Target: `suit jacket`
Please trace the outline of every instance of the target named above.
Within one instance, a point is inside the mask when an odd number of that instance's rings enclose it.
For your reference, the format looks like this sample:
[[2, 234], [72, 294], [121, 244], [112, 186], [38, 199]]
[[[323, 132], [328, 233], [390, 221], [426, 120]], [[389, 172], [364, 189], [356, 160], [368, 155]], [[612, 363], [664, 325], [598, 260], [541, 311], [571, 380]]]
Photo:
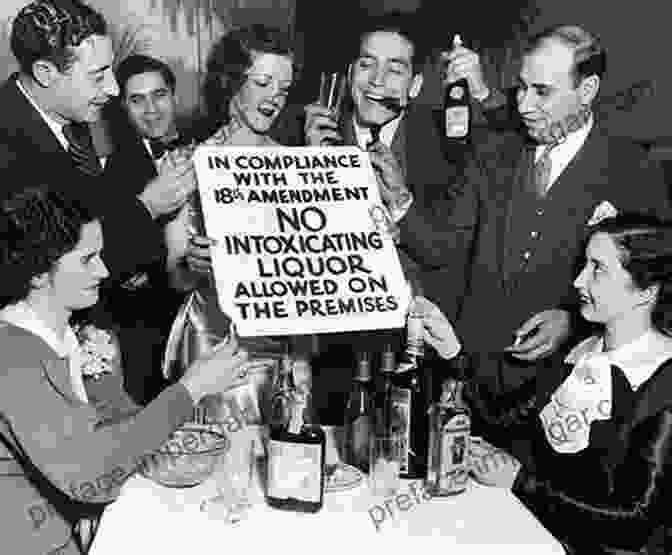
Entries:
[[74, 167], [70, 157], [46, 123], [17, 86], [15, 74], [0, 86], [0, 174], [3, 191], [31, 186], [50, 186], [79, 199], [101, 218], [105, 244], [103, 257], [113, 280], [122, 280], [137, 272], [140, 267], [166, 256], [161, 229], [152, 219], [148, 211], [136, 197], [120, 190], [119, 185], [104, 178], [92, 178], [84, 176]]
[[[73, 499], [92, 503], [106, 503], [115, 499], [126, 478], [135, 470], [142, 455], [161, 446], [175, 429], [191, 416], [193, 403], [188, 391], [180, 384], [169, 387], [149, 406], [141, 411], [123, 392], [120, 377], [114, 374], [101, 377], [99, 381], [84, 381], [90, 404], [81, 403], [72, 388], [67, 360], [61, 358], [39, 337], [21, 328], [4, 323], [0, 327], [0, 424], [5, 435], [16, 439], [29, 458], [56, 487]], [[4, 541], [16, 553], [78, 553], [65, 520], [25, 477], [22, 470], [4, 446], [0, 445], [0, 497], [3, 508], [0, 529]]]
[[588, 222], [600, 203], [608, 201], [618, 210], [653, 212], [663, 217], [670, 217], [668, 193], [659, 167], [647, 159], [643, 150], [626, 140], [606, 137], [596, 125], [581, 149], [552, 186], [537, 215], [530, 223], [528, 237], [535, 237], [523, 245], [513, 244], [511, 230], [519, 214], [516, 202], [518, 179], [526, 152], [525, 140], [518, 134], [490, 134], [477, 143], [470, 166], [449, 199], [425, 210], [418, 206], [409, 211], [401, 226], [402, 247], [414, 258], [424, 264], [455, 269], [450, 303], [457, 308], [456, 328], [466, 351], [475, 355], [475, 364], [479, 377], [487, 381], [494, 392], [503, 392], [514, 388], [535, 374], [537, 365], [521, 363], [503, 354], [503, 349], [514, 341], [513, 332], [531, 316], [543, 310], [560, 307], [574, 308], [576, 296], [572, 286], [583, 251]]
[[[146, 281], [137, 290], [121, 287], [107, 288], [102, 300], [92, 309], [91, 318], [95, 321], [101, 321], [104, 317], [118, 329], [122, 351], [125, 371], [124, 382], [126, 390], [136, 402], [144, 405], [154, 399], [167, 384], [161, 372], [161, 363], [171, 323], [176, 315], [184, 295], [170, 288], [164, 259], [160, 259], [146, 268]], [[135, 196], [153, 179], [158, 175], [154, 160], [138, 133], [128, 125], [116, 120], [115, 151], [109, 156], [105, 169], [106, 179], [120, 188], [126, 188], [128, 194]], [[126, 119], [126, 113], [119, 111], [114, 117]], [[160, 218], [159, 223], [165, 222], [165, 218]]]

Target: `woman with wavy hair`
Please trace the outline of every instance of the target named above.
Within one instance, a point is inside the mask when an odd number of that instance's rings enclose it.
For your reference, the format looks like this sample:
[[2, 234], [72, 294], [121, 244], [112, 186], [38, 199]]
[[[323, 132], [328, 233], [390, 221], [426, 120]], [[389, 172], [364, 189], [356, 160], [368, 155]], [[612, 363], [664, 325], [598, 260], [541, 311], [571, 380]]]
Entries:
[[[288, 95], [296, 74], [295, 54], [290, 38], [285, 32], [262, 25], [253, 25], [231, 31], [214, 45], [208, 57], [204, 91], [207, 114], [205, 129], [196, 134], [204, 139], [200, 144], [212, 146], [241, 146], [262, 147], [278, 145], [269, 135], [272, 126], [286, 105]], [[181, 374], [191, 361], [210, 348], [210, 344], [228, 335], [232, 320], [220, 309], [210, 263], [209, 248], [212, 243], [205, 235], [203, 218], [196, 193], [192, 201], [166, 229], [169, 252], [177, 252], [182, 254], [169, 260], [168, 267], [173, 285], [178, 289], [189, 292], [172, 326], [163, 363], [164, 377], [171, 379]], [[259, 421], [260, 413], [255, 394], [251, 394], [240, 400], [241, 409], [251, 411], [250, 419]], [[283, 346], [259, 337], [256, 341], [259, 351], [269, 347], [278, 350]], [[217, 414], [208, 414], [215, 419]]]
[[[590, 229], [583, 268], [574, 283], [584, 319], [597, 325], [600, 331], [577, 345], [554, 371], [552, 367], [506, 399], [483, 400], [472, 382], [467, 388], [475, 410], [489, 412], [490, 421], [496, 412], [501, 426], [526, 425], [537, 442], [532, 461], [519, 461], [481, 442], [472, 448], [472, 472], [477, 480], [488, 485], [509, 488], [565, 546], [569, 553], [592, 555], [604, 553], [670, 553], [671, 545], [665, 545], [666, 528], [670, 526], [669, 500], [672, 493], [672, 225], [645, 216], [624, 214], [604, 220]], [[453, 329], [434, 304], [421, 298], [419, 303], [424, 312], [427, 340], [441, 349], [443, 343], [454, 341]]]
[[0, 274], [3, 280], [0, 302], [0, 503], [2, 510], [0, 534], [7, 553], [85, 553], [94, 525], [106, 504], [116, 499], [125, 480], [142, 464], [143, 456], [160, 447], [192, 415], [194, 405], [205, 395], [244, 383], [247, 371], [254, 371], [255, 363], [247, 361], [248, 354], [233, 342], [218, 346], [210, 355], [192, 363], [178, 382], [169, 387], [144, 408], [137, 406], [123, 390], [123, 380], [111, 339], [96, 343], [105, 350], [95, 350], [101, 358], [90, 358], [71, 324], [72, 313], [96, 304], [101, 283], [109, 274], [102, 259], [103, 239], [100, 221], [82, 205], [53, 191], [32, 189], [10, 194], [0, 202]]

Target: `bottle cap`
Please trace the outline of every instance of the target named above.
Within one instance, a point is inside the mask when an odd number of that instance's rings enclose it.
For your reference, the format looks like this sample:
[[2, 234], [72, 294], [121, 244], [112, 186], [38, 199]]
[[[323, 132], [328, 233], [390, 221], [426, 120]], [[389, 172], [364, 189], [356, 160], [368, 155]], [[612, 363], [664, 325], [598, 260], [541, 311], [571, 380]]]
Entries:
[[371, 354], [367, 351], [361, 351], [357, 353], [357, 367], [355, 377], [357, 379], [363, 380], [367, 380], [371, 379]]
[[395, 354], [391, 346], [388, 343], [385, 347], [382, 353], [381, 362], [381, 372], [395, 372]]

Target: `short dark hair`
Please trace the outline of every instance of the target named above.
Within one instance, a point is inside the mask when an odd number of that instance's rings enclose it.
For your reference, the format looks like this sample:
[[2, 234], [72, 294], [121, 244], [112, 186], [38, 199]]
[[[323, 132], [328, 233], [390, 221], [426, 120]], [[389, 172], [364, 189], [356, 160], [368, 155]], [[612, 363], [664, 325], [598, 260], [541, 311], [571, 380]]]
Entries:
[[[230, 101], [238, 92], [246, 79], [245, 73], [254, 63], [253, 52], [274, 54], [290, 57], [294, 66], [294, 82], [299, 71], [295, 47], [288, 32], [260, 24], [254, 24], [233, 30], [221, 38], [211, 49], [206, 64], [206, 76], [203, 89], [205, 103], [209, 118], [214, 118], [217, 126], [227, 121]], [[223, 84], [222, 77], [226, 77]]]
[[662, 333], [672, 335], [672, 222], [665, 222], [652, 215], [633, 213], [623, 213], [611, 218], [606, 218], [589, 230], [590, 237], [600, 232], [609, 234], [617, 246], [621, 254], [620, 258], [622, 266], [631, 276], [634, 286], [641, 290], [657, 285], [659, 289], [656, 303], [652, 312], [653, 325]]
[[84, 40], [93, 35], [107, 35], [107, 25], [102, 15], [78, 0], [35, 0], [20, 11], [13, 22], [10, 41], [11, 49], [19, 64], [21, 72], [33, 76], [33, 64], [40, 59], [51, 61], [62, 72], [69, 70], [76, 57], [73, 49], [81, 44]]
[[172, 69], [164, 61], [141, 54], [134, 54], [125, 58], [118, 66], [115, 72], [115, 76], [121, 91], [120, 97], [123, 99], [126, 93], [126, 86], [129, 79], [134, 76], [145, 73], [154, 72], [160, 73], [162, 77], [173, 93], [175, 92], [176, 84], [176, 77]]
[[414, 13], [406, 13], [397, 11], [393, 11], [377, 15], [367, 17], [362, 19], [359, 27], [358, 40], [356, 46], [356, 50], [353, 54], [352, 59], [356, 59], [359, 55], [363, 43], [367, 37], [376, 32], [386, 32], [395, 33], [401, 36], [409, 42], [413, 48], [412, 63], [414, 75], [420, 73], [426, 60], [428, 51], [426, 42], [420, 29], [419, 22], [419, 17]]
[[73, 250], [81, 238], [81, 232], [83, 225], [96, 219], [92, 213], [77, 201], [45, 187], [28, 188], [5, 195], [0, 203], [0, 235], [4, 238], [0, 243], [0, 275], [2, 275], [2, 287], [0, 291], [0, 307], [26, 299], [30, 292], [32, 279], [52, 270], [59, 259], [65, 254]]
[[524, 50], [524, 54], [529, 54], [535, 51], [548, 39], [555, 39], [560, 41], [571, 49], [574, 54], [574, 65], [572, 69], [575, 87], [585, 78], [594, 75], [602, 79], [606, 71], [606, 52], [597, 36], [576, 25], [556, 25], [545, 29], [531, 37], [528, 41]]

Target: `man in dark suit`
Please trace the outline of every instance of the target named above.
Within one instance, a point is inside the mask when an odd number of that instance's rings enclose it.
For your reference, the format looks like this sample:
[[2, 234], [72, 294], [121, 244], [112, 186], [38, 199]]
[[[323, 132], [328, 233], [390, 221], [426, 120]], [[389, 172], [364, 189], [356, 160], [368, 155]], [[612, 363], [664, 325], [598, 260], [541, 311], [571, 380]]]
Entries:
[[47, 185], [60, 188], [69, 195], [77, 197], [101, 216], [105, 241], [104, 259], [114, 281], [119, 283], [136, 274], [142, 266], [165, 256], [163, 236], [155, 220], [162, 215], [173, 212], [181, 206], [195, 186], [192, 167], [186, 164], [163, 178], [144, 184], [136, 194], [129, 194], [104, 178], [101, 162], [95, 154], [88, 125], [99, 121], [103, 106], [119, 92], [111, 66], [113, 57], [112, 43], [101, 15], [77, 0], [37, 0], [21, 10], [13, 22], [10, 45], [21, 69], [0, 86], [0, 176], [3, 190], [31, 185]]
[[[422, 68], [426, 51], [416, 21], [410, 14], [390, 13], [364, 20], [348, 74], [350, 97], [338, 120], [328, 109], [318, 104], [306, 106], [305, 144], [312, 146], [335, 144], [355, 145], [368, 151], [375, 168], [391, 167], [407, 185], [409, 194], [400, 204], [391, 207], [389, 217], [394, 221], [403, 213], [404, 204], [429, 205], [444, 197], [457, 172], [456, 166], [447, 159], [442, 148], [441, 112], [413, 102], [420, 92], [423, 82]], [[355, 350], [381, 351], [385, 342], [390, 342], [396, 350], [403, 347], [404, 336], [399, 330], [386, 330], [369, 333], [341, 334], [326, 334], [320, 337], [320, 353], [313, 372], [329, 371], [328, 377], [315, 376], [315, 389], [327, 389], [331, 392], [347, 390], [349, 373], [341, 368], [355, 368]], [[404, 272], [417, 293], [447, 277], [426, 273], [400, 250], [400, 258]]]
[[468, 262], [464, 283], [452, 291], [459, 306], [456, 328], [465, 350], [473, 354], [475, 376], [495, 394], [508, 392], [539, 371], [576, 331], [576, 297], [572, 288], [587, 226], [601, 218], [626, 209], [670, 215], [667, 192], [659, 169], [646, 158], [645, 152], [630, 142], [604, 135], [590, 110], [605, 70], [606, 54], [597, 39], [580, 27], [562, 26], [542, 32], [531, 41], [522, 65], [516, 103], [527, 134], [492, 134], [477, 144], [474, 162], [458, 193], [451, 198], [449, 207], [435, 206], [433, 212], [412, 205], [399, 223], [401, 248], [405, 248], [410, 256], [429, 266], [459, 268], [466, 258]]
[[[108, 159], [105, 169], [106, 177], [120, 188], [127, 187], [129, 193], [136, 195], [161, 172], [165, 171], [166, 153], [188, 143], [187, 136], [179, 133], [176, 122], [178, 102], [175, 75], [169, 66], [160, 60], [143, 55], [130, 55], [118, 65], [115, 74], [120, 89], [119, 104], [113, 103], [109, 114], [114, 150]], [[167, 281], [166, 260], [160, 259], [133, 282], [109, 292], [106, 309], [120, 327], [120, 337], [126, 370], [124, 380], [126, 390], [139, 404], [147, 404], [167, 385], [161, 372], [161, 362], [171, 323], [184, 296], [171, 288]], [[160, 225], [168, 218], [159, 218]]]

